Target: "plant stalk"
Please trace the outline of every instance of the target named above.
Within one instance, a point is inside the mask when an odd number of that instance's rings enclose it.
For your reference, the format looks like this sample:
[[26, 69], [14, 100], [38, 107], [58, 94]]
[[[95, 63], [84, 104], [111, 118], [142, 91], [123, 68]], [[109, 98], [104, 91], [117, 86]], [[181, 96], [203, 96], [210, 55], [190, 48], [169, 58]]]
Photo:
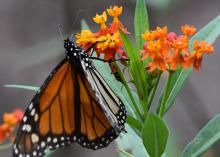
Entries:
[[162, 118], [163, 118], [165, 110], [166, 104], [168, 93], [169, 88], [171, 81], [172, 76], [172, 72], [169, 72], [169, 74], [165, 87], [163, 94], [162, 102], [161, 103], [159, 112], [159, 116]]
[[137, 102], [136, 103], [134, 96], [133, 98], [133, 94], [132, 94], [130, 89], [127, 83], [121, 70], [117, 62], [115, 62], [115, 64], [117, 71], [118, 72], [121, 79], [130, 98], [137, 113], [140, 118], [142, 117], [142, 115], [138, 105]]
[[152, 102], [156, 93], [157, 88], [161, 77], [162, 72], [161, 74], [161, 71], [156, 79], [156, 81], [155, 81], [152, 93], [150, 96], [150, 100], [148, 102], [148, 107], [146, 111], [144, 113], [145, 120], [147, 115], [147, 114], [152, 104]]

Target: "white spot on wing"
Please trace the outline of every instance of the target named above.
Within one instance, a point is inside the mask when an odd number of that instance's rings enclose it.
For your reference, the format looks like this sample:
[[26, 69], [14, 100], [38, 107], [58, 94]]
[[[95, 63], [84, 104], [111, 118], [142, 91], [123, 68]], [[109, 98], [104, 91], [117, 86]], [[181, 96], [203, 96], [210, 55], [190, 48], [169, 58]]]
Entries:
[[31, 112], [31, 116], [34, 116], [35, 114], [35, 109], [32, 109]]
[[58, 139], [57, 141], [57, 138], [54, 138], [53, 141], [53, 143], [57, 143]]
[[46, 144], [43, 140], [43, 142], [41, 142], [41, 146], [42, 148], [46, 146]]
[[35, 114], [34, 119], [36, 123], [39, 117], [38, 114]]
[[33, 153], [33, 156], [36, 156], [37, 154], [37, 152], [35, 150]]
[[47, 140], [47, 142], [51, 142], [51, 137], [48, 137]]
[[25, 115], [23, 118], [23, 122], [26, 122], [27, 121], [27, 117]]
[[29, 132], [31, 131], [31, 127], [28, 123], [26, 126], [26, 131]]
[[18, 154], [18, 149], [17, 148], [14, 150], [15, 154]]
[[39, 140], [39, 136], [36, 134], [32, 134], [31, 137], [31, 139], [33, 143], [37, 143]]
[[64, 141], [64, 137], [61, 137], [61, 141]]
[[31, 103], [28, 108], [29, 108], [30, 111], [33, 107], [33, 103]]

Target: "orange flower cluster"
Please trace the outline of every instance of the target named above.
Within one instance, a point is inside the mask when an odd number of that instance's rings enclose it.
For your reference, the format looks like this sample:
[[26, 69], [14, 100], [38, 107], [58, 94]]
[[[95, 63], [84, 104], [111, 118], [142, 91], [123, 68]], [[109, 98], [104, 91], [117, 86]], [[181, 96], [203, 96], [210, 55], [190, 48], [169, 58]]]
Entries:
[[24, 113], [22, 110], [18, 109], [17, 108], [14, 112], [10, 113], [4, 113], [3, 117], [3, 121], [4, 123], [0, 125], [0, 143], [3, 143], [8, 137], [11, 142], [15, 141], [14, 140], [14, 132], [15, 126], [16, 128], [21, 121]]
[[[100, 15], [96, 14], [96, 15], [93, 19], [94, 23], [100, 24], [100, 29], [98, 32], [94, 33], [88, 30], [82, 30], [80, 34], [75, 34], [76, 39], [76, 43], [82, 47], [86, 50], [91, 46], [95, 44], [94, 49], [97, 54], [97, 57], [100, 57], [100, 54], [104, 53], [104, 58], [105, 60], [114, 59], [116, 53], [121, 53], [124, 51], [121, 49], [123, 45], [117, 28], [120, 28], [123, 32], [128, 34], [129, 33], [123, 25], [118, 18], [118, 16], [122, 14], [123, 9], [122, 7], [114, 6], [115, 7], [111, 7], [105, 11]], [[108, 26], [106, 24], [108, 18], [107, 16], [107, 12], [109, 16], [113, 17], [113, 19], [112, 23]]]
[[147, 42], [143, 45], [143, 50], [139, 51], [142, 55], [142, 60], [144, 60], [150, 57], [151, 61], [145, 66], [149, 68], [149, 72], [151, 72], [157, 69], [157, 70], [166, 71], [173, 71], [178, 69], [182, 67], [182, 68], [186, 69], [192, 66], [197, 70], [199, 70], [201, 66], [201, 62], [204, 54], [209, 54], [213, 52], [214, 50], [213, 46], [212, 46], [208, 43], [204, 41], [194, 41], [194, 48], [192, 52], [189, 52], [189, 37], [195, 34], [197, 29], [193, 26], [185, 25], [181, 27], [181, 31], [183, 34], [178, 36], [173, 32], [168, 32], [168, 28], [166, 27], [161, 28], [159, 27], [152, 31], [146, 31], [146, 32], [142, 34], [142, 38]]

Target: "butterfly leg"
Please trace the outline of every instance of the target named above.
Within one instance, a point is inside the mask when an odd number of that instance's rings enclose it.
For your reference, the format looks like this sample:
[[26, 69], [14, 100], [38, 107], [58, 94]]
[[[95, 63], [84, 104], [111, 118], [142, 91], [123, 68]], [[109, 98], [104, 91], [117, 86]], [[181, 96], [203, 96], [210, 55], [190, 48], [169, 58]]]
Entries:
[[[89, 47], [86, 51], [87, 54], [90, 50], [91, 52], [91, 48], [92, 49], [99, 43], [104, 42], [106, 41], [98, 41], [96, 42]], [[90, 56], [92, 56], [92, 55], [94, 51], [93, 49], [93, 51]]]
[[112, 62], [121, 61], [129, 61], [129, 59], [121, 59], [111, 60], [113, 59], [106, 60], [96, 57], [89, 57], [90, 59], [97, 60], [110, 63]]

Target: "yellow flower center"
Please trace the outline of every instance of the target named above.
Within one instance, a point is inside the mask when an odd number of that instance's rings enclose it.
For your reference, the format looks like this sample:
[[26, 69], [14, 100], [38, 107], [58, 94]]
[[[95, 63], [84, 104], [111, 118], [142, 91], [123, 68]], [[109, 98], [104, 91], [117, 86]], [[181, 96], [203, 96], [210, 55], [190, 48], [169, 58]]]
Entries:
[[95, 41], [94, 37], [93, 36], [92, 32], [91, 32], [88, 30], [82, 30], [80, 34], [76, 34], [75, 36], [76, 38], [76, 42], [77, 44], [88, 43], [94, 43]]
[[112, 35], [110, 34], [105, 35], [107, 36], [102, 36], [98, 38], [98, 41], [100, 41], [100, 43], [98, 43], [97, 48], [102, 50], [103, 51], [107, 49], [107, 48], [114, 49], [120, 41], [119, 40], [119, 35], [120, 34], [116, 33]]

